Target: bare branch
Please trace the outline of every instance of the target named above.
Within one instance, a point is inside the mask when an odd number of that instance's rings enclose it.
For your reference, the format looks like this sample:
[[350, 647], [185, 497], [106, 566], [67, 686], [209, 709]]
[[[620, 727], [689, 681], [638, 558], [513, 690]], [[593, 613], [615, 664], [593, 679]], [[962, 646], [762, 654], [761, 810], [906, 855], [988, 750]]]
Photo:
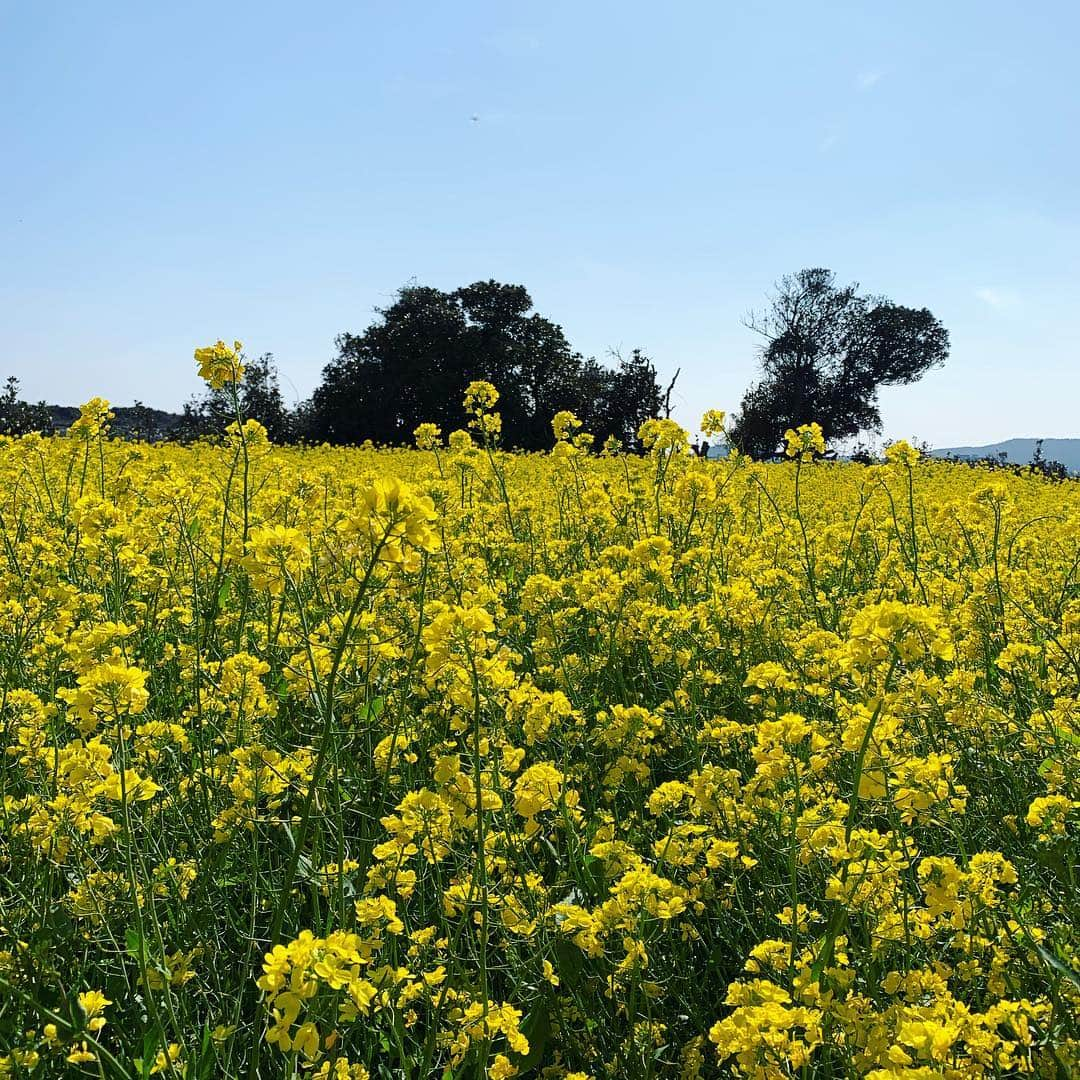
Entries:
[[681, 368], [677, 368], [675, 373], [664, 394], [664, 403], [665, 419], [670, 418], [671, 408], [671, 396], [676, 382], [681, 372]]

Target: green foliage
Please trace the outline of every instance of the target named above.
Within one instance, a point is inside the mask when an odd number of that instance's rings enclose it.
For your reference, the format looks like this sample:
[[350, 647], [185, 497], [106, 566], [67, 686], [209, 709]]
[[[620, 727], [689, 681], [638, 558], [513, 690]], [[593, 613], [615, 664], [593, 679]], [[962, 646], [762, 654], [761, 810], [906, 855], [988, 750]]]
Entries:
[[338, 355], [324, 370], [323, 382], [314, 393], [306, 420], [309, 437], [342, 444], [370, 441], [395, 445], [411, 441], [414, 428], [423, 421], [437, 424], [445, 431], [458, 425], [461, 393], [472, 380], [485, 380], [500, 386], [504, 444], [527, 449], [547, 448], [551, 443], [550, 417], [561, 410], [573, 410], [600, 442], [611, 434], [630, 446], [641, 423], [659, 412], [661, 396], [653, 363], [637, 349], [611, 369], [572, 350], [561, 327], [531, 310], [532, 301], [525, 287], [488, 280], [449, 292], [412, 284], [401, 289], [393, 303], [361, 334], [344, 333], [337, 339]]
[[0, 434], [17, 436], [35, 432], [47, 433], [52, 431], [53, 424], [49, 408], [44, 401], [32, 404], [19, 398], [19, 382], [15, 376], [9, 376], [0, 395]]
[[829, 442], [882, 428], [877, 396], [880, 386], [911, 384], [933, 367], [940, 366], [948, 355], [948, 333], [929, 310], [901, 307], [884, 298], [858, 295], [858, 284], [839, 287], [831, 270], [816, 268], [783, 278], [767, 312], [750, 317], [749, 326], [765, 338], [761, 354], [762, 379], [746, 392], [731, 432], [732, 442], [754, 457], [767, 457], [775, 454], [787, 429], [817, 421]]

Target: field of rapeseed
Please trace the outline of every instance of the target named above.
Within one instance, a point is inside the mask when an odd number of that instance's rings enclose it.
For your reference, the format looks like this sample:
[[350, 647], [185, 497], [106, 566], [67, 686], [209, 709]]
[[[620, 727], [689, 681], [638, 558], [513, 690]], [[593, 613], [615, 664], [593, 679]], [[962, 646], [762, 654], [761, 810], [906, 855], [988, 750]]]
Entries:
[[[792, 432], [786, 464], [696, 460], [673, 422], [647, 423], [644, 458], [591, 447], [570, 414], [556, 416], [550, 455], [502, 454], [494, 388], [474, 383], [456, 433], [420, 427], [415, 450], [273, 448], [257, 424], [240, 418], [215, 444], [146, 446], [108, 439], [108, 403], [92, 401], [67, 437], [6, 439], [0, 445], [0, 1077], [560, 1077], [1067, 1077], [1080, 1071], [1080, 955], [1077, 829], [1080, 800], [1080, 486], [925, 461], [902, 443], [877, 467], [821, 461], [813, 428]], [[234, 353], [220, 345], [196, 354], [210, 383], [226, 387], [237, 374]]]

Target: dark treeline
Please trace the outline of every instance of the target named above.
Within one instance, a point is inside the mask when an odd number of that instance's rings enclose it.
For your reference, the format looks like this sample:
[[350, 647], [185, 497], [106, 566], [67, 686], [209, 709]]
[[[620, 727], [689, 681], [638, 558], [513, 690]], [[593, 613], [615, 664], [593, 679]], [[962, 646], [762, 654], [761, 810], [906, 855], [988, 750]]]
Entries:
[[[282, 395], [272, 355], [244, 360], [246, 372], [238, 388], [242, 414], [264, 424], [273, 442], [408, 445], [418, 424], [433, 422], [446, 434], [463, 424], [462, 394], [471, 380], [488, 380], [499, 389], [503, 446], [531, 450], [552, 445], [551, 417], [562, 409], [574, 412], [599, 445], [611, 436], [629, 451], [638, 449], [636, 433], [644, 420], [667, 413], [673, 381], [662, 391], [655, 364], [638, 348], [605, 364], [572, 349], [560, 325], [535, 311], [526, 287], [488, 280], [450, 291], [414, 284], [405, 285], [362, 333], [343, 332], [311, 398], [289, 409]], [[857, 285], [838, 285], [831, 271], [817, 267], [781, 279], [766, 309], [747, 318], [747, 325], [761, 336], [759, 380], [747, 390], [727, 432], [729, 444], [761, 460], [779, 453], [786, 429], [817, 421], [830, 444], [881, 431], [878, 388], [914, 382], [948, 357], [948, 332], [928, 310], [900, 306], [885, 298], [860, 294]], [[142, 406], [115, 409], [114, 433], [149, 440], [188, 440], [219, 434], [236, 415], [231, 391], [210, 390], [189, 400], [179, 415]], [[16, 381], [10, 378], [0, 401], [0, 432], [9, 434], [67, 428], [76, 410], [20, 401]]]
[[450, 292], [419, 286], [403, 287], [393, 304], [379, 312], [380, 318], [359, 335], [344, 333], [337, 338], [338, 355], [324, 370], [322, 384], [314, 391], [305, 420], [308, 434], [315, 439], [351, 443], [367, 439], [380, 443], [405, 443], [420, 422], [434, 422], [446, 432], [462, 425], [461, 398], [471, 380], [487, 380], [499, 389], [503, 445], [528, 449], [548, 448], [552, 443], [551, 418], [559, 410], [572, 410], [600, 442], [611, 435], [630, 447], [642, 422], [658, 414], [662, 403], [655, 365], [638, 349], [609, 367], [573, 351], [560, 326], [531, 310], [532, 302], [526, 288], [487, 280]]
[[1046, 457], [1043, 450], [1044, 438], [1035, 439], [1035, 448], [1030, 462], [1014, 462], [1009, 460], [1005, 451], [995, 455], [989, 454], [977, 457], [952, 454], [944, 455], [941, 459], [955, 464], [992, 470], [998, 470], [1015, 474], [1037, 473], [1050, 480], [1063, 481], [1076, 478], [1062, 462]]
[[[433, 422], [446, 433], [463, 425], [462, 396], [470, 381], [487, 380], [499, 388], [503, 446], [530, 450], [551, 447], [551, 419], [558, 411], [572, 410], [599, 442], [614, 436], [626, 449], [637, 449], [637, 432], [643, 421], [664, 412], [665, 402], [653, 363], [639, 348], [607, 365], [573, 350], [560, 326], [532, 310], [532, 301], [525, 287], [486, 280], [450, 292], [408, 284], [362, 333], [343, 332], [336, 340], [337, 351], [311, 398], [291, 409], [285, 404], [272, 355], [244, 360], [245, 373], [237, 389], [241, 414], [264, 425], [272, 442], [409, 444], [419, 423]], [[142, 405], [114, 409], [113, 434], [153, 441], [164, 439], [183, 441], [220, 434], [237, 414], [231, 390], [207, 390], [186, 402], [182, 414], [165, 413]], [[9, 379], [7, 403], [0, 403], [0, 431], [9, 434], [64, 429], [78, 416], [78, 409], [19, 402], [16, 382]]]
[[0, 434], [13, 435], [21, 435], [33, 432], [44, 432], [53, 430], [55, 426], [50, 407], [45, 402], [29, 403], [19, 398], [19, 384], [16, 376], [9, 376], [0, 395]]

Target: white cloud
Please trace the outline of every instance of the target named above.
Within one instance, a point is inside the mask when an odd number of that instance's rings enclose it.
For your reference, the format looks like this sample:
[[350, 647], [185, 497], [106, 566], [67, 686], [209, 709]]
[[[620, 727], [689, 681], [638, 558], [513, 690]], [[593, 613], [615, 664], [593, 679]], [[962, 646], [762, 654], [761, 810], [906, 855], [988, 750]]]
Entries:
[[1019, 303], [1019, 297], [1014, 293], [1009, 291], [991, 287], [981, 287], [974, 290], [975, 297], [992, 308], [1003, 310], [1016, 307]]
[[884, 76], [884, 71], [877, 69], [871, 69], [859, 73], [857, 80], [857, 85], [860, 91], [867, 91], [874, 87]]

